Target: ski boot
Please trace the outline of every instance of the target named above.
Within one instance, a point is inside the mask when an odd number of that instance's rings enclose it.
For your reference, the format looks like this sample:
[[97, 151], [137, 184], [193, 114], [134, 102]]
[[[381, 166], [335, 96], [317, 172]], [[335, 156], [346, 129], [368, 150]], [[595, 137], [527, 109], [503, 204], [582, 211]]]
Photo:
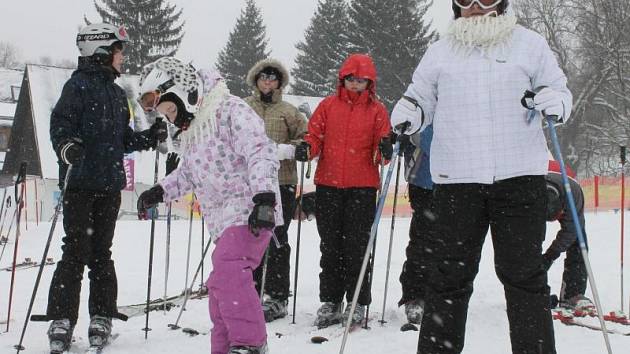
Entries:
[[356, 326], [354, 325], [359, 325], [363, 322], [365, 318], [366, 306], [364, 305], [357, 304], [354, 311], [350, 317], [351, 304], [347, 304], [346, 308], [343, 314], [342, 320], [344, 325], [348, 323], [347, 322], [350, 318], [351, 325]]
[[319, 329], [327, 327], [331, 325], [340, 323], [342, 316], [342, 303], [324, 302], [317, 312], [317, 317], [315, 321], [314, 325], [318, 327]]
[[405, 308], [405, 312], [408, 322], [414, 324], [419, 325], [421, 324], [424, 311], [421, 301], [417, 300], [411, 300], [404, 304]]
[[575, 316], [579, 317], [592, 316], [597, 316], [596, 308], [592, 301], [583, 295], [579, 294], [568, 299], [561, 300], [560, 305], [565, 308], [572, 310]]
[[264, 299], [262, 306], [264, 317], [266, 322], [271, 322], [277, 319], [286, 317], [288, 313], [287, 308], [288, 302], [287, 300], [283, 300], [271, 298]]
[[227, 354], [268, 354], [268, 350], [267, 345], [266, 343], [259, 347], [251, 346], [236, 346], [230, 347], [230, 349]]
[[53, 320], [49, 328], [47, 333], [49, 338], [50, 352], [52, 354], [60, 354], [69, 349], [71, 345], [74, 326], [71, 323], [69, 319], [60, 319], [58, 320]]
[[109, 340], [111, 336], [112, 322], [111, 318], [103, 316], [97, 315], [91, 316], [90, 324], [88, 330], [88, 335], [90, 346], [91, 348], [100, 349], [107, 345]]

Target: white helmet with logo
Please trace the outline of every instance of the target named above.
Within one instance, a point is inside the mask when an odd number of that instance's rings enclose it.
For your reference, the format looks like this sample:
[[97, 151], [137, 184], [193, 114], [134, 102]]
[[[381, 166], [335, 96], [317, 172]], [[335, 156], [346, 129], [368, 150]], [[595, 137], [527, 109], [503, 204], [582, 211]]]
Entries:
[[117, 42], [121, 42], [124, 43], [129, 42], [129, 37], [124, 27], [123, 26], [117, 27], [113, 25], [105, 23], [98, 23], [94, 24], [91, 24], [82, 28], [77, 35], [76, 43], [82, 57], [88, 57], [99, 54], [111, 55], [111, 45]]

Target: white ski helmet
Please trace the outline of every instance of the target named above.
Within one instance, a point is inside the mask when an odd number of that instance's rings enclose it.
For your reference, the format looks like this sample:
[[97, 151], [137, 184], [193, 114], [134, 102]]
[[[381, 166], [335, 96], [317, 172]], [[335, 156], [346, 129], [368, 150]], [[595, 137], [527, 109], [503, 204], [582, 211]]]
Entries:
[[82, 57], [88, 57], [99, 54], [111, 55], [111, 45], [117, 42], [125, 43], [130, 41], [126, 30], [123, 26], [117, 27], [107, 23], [98, 23], [88, 25], [82, 28], [77, 35], [76, 43]]
[[[194, 117], [192, 115], [198, 111], [203, 89], [202, 81], [195, 69], [191, 64], [187, 64], [176, 58], [172, 57], [164, 57], [144, 66], [140, 79], [140, 100], [146, 93], [156, 92], [160, 95], [158, 102], [167, 101], [171, 101], [178, 105], [178, 116], [174, 124], [179, 127], [185, 129]], [[181, 110], [185, 110], [186, 114]]]

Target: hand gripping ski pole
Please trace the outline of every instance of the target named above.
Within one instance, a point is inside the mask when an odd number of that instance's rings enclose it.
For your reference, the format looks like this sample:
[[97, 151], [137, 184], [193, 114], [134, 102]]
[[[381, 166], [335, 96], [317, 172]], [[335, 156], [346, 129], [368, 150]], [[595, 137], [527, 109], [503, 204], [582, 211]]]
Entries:
[[[355, 288], [351, 305], [350, 315], [355, 312], [359, 294], [367, 268], [370, 256], [372, 245], [375, 239], [380, 219], [384, 206], [389, 186], [400, 148], [400, 141], [397, 140], [393, 150], [393, 156], [388, 169], [383, 187], [382, 193], [379, 197], [374, 221], [371, 228], [370, 237], [365, 252], [361, 269]], [[339, 354], [343, 354], [352, 322], [348, 320], [346, 324]], [[400, 131], [406, 131], [405, 126]]]
[[[555, 125], [558, 120], [556, 116], [547, 116], [543, 113], [546, 119], [549, 130], [551, 140], [554, 150], [556, 159], [560, 165], [563, 184], [567, 198], [577, 235], [579, 245], [584, 262], [593, 295], [593, 297], [597, 310], [597, 314], [601, 327], [608, 353], [612, 354], [612, 350], [605, 321], [603, 315], [600, 299], [588, 255], [588, 252], [582, 228], [580, 224], [574, 199], [571, 189], [557, 134]], [[533, 98], [536, 94], [531, 91], [526, 91], [522, 101], [521, 101], [526, 108], [533, 109]]]
[[38, 273], [36, 279], [32, 293], [20, 338], [19, 343], [14, 346], [18, 353], [22, 350], [25, 348], [22, 346], [27, 327], [34, 303], [43, 271], [43, 269], [46, 263], [47, 256], [56, 225], [57, 220], [63, 205], [63, 201], [68, 184], [69, 178], [72, 171], [73, 165], [68, 165], [68, 166], [64, 180], [64, 184], [55, 207], [50, 230], [45, 246], [41, 261], [39, 265]]

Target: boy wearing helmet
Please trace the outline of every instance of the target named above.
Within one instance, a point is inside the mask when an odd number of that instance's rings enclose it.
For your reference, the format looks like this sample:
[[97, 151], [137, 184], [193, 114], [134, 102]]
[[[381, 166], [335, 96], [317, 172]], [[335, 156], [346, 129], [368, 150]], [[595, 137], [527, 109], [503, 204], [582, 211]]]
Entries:
[[[52, 322], [48, 332], [52, 352], [60, 352], [68, 348], [78, 315], [82, 274], [86, 264], [89, 268], [90, 289], [89, 310], [91, 320], [88, 332], [91, 345], [104, 345], [110, 334], [112, 317], [117, 317], [117, 280], [110, 250], [121, 200], [121, 190], [126, 186], [126, 176], [123, 166], [123, 153], [155, 148], [159, 142], [166, 138], [166, 123], [155, 124], [148, 130], [136, 133], [129, 127], [130, 113], [125, 92], [113, 81], [120, 75], [124, 59], [123, 46], [129, 39], [123, 27], [119, 28], [105, 23], [88, 25], [80, 31], [77, 37], [77, 43], [80, 53], [78, 68], [64, 86], [61, 96], [51, 114], [50, 129], [51, 141], [59, 159], [60, 173], [60, 187], [65, 188], [63, 216], [65, 234], [62, 259], [58, 262], [50, 286], [47, 311], [47, 316]], [[62, 186], [69, 164], [73, 167], [66, 186]]]
[[141, 93], [140, 101], [144, 111], [157, 111], [181, 129], [180, 160], [178, 168], [140, 196], [138, 200], [139, 218], [145, 218], [147, 209], [161, 202], [169, 202], [194, 191], [200, 203], [208, 229], [216, 245], [212, 258], [213, 269], [208, 279], [210, 316], [214, 326], [211, 332], [211, 353], [216, 354], [266, 353], [266, 334], [265, 321], [253, 280], [252, 270], [259, 265], [275, 225], [283, 224], [278, 183], [278, 162], [276, 146], [266, 135], [263, 121], [243, 100], [230, 94], [224, 81], [216, 71], [196, 71], [192, 66], [172, 57], [165, 57], [145, 67], [140, 81]]
[[[308, 132], [303, 143], [297, 146], [295, 156], [298, 161], [306, 161], [319, 156], [314, 179], [316, 187], [316, 214], [317, 228], [321, 239], [320, 246], [321, 255], [320, 290], [319, 297], [322, 304], [317, 313], [317, 317], [314, 324], [320, 328], [347, 321], [358, 324], [364, 319], [366, 307], [371, 301], [371, 297], [368, 270], [361, 287], [354, 313], [350, 313], [354, 290], [360, 274], [364, 253], [369, 241], [370, 231], [376, 213], [376, 193], [380, 183], [378, 167], [382, 159], [391, 160], [392, 149], [388, 114], [384, 105], [376, 98], [376, 68], [371, 58], [364, 54], [353, 54], [346, 59], [339, 70], [337, 93], [327, 97], [319, 104], [308, 123]], [[349, 303], [343, 311], [344, 297]]]
[[[595, 307], [591, 300], [584, 295], [587, 287], [587, 272], [582, 256], [572, 215], [568, 206], [566, 193], [563, 187], [560, 165], [557, 161], [553, 160], [549, 162], [549, 170], [546, 177], [547, 191], [547, 222], [558, 221], [561, 227], [552, 243], [543, 254], [545, 269], [549, 269], [553, 263], [562, 253], [566, 252], [566, 257], [564, 261], [564, 269], [559, 297], [560, 306], [576, 311], [589, 312], [593, 311]], [[566, 165], [570, 185], [583, 234], [586, 238], [584, 212], [584, 195], [581, 187], [575, 179], [575, 173]]]
[[[455, 19], [444, 37], [429, 47], [413, 75], [411, 84], [393, 109], [391, 121], [393, 128], [400, 131], [402, 123], [410, 123], [404, 134], [412, 134], [432, 124], [434, 133], [431, 145], [431, 177], [434, 183], [434, 212], [437, 218], [434, 230], [425, 237], [426, 261], [425, 275], [426, 283], [425, 309], [417, 352], [427, 353], [461, 353], [464, 347], [467, 312], [486, 234], [491, 230], [496, 274], [504, 287], [513, 353], [555, 353], [554, 332], [549, 306], [549, 289], [543, 264], [542, 249], [546, 224], [545, 216], [546, 200], [545, 176], [547, 172], [548, 150], [542, 127], [542, 112], [566, 122], [572, 109], [572, 96], [567, 87], [567, 80], [547, 42], [542, 36], [517, 24], [517, 18], [508, 11], [508, 0], [452, 0]], [[534, 101], [537, 114], [530, 118], [520, 102], [526, 90], [538, 91]]]

